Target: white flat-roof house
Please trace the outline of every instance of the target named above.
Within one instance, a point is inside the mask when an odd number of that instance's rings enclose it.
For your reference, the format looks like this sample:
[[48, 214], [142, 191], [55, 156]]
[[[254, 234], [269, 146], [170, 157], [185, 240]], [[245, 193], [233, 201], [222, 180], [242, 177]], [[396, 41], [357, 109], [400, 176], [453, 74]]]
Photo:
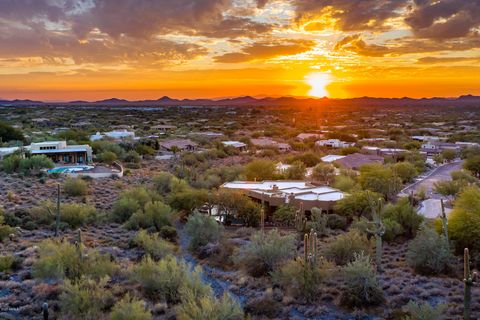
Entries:
[[239, 141], [222, 141], [222, 144], [226, 146], [230, 146], [238, 150], [242, 151], [246, 151], [247, 149], [247, 144], [244, 143]]
[[335, 148], [344, 148], [351, 147], [355, 145], [355, 143], [342, 141], [338, 139], [329, 139], [325, 140], [319, 140], [315, 143], [317, 146], [321, 146]]
[[133, 131], [129, 131], [125, 129], [121, 130], [116, 130], [102, 133], [98, 132], [95, 134], [90, 136], [90, 141], [95, 141], [104, 139], [105, 137], [110, 138], [115, 140], [119, 140], [131, 138], [133, 139], [135, 138], [135, 134]]
[[325, 212], [331, 212], [335, 203], [339, 200], [344, 198], [345, 194], [337, 189], [325, 186], [316, 186], [304, 181], [296, 181], [279, 180], [275, 181], [263, 181], [259, 182], [247, 181], [236, 181], [224, 183], [220, 188], [234, 190], [238, 190], [243, 192], [251, 198], [259, 202], [264, 202], [268, 209], [269, 214], [273, 212], [280, 206], [288, 204], [292, 205], [298, 209], [304, 211], [307, 215], [310, 214], [312, 208], [316, 207]]
[[26, 151], [29, 151], [33, 155], [44, 155], [50, 158], [54, 163], [67, 163], [72, 164], [79, 163], [83, 164], [92, 162], [92, 148], [88, 145], [67, 145], [66, 141], [46, 141], [48, 142], [32, 143], [31, 145], [23, 147], [0, 148], [0, 157], [3, 157], [16, 151], [22, 148]]

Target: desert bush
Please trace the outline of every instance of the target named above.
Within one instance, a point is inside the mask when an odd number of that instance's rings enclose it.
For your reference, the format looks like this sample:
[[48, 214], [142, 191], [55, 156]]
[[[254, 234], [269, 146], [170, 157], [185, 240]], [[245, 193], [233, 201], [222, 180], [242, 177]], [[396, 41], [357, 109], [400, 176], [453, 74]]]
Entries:
[[146, 254], [150, 255], [153, 259], [158, 260], [163, 258], [174, 253], [174, 246], [169, 242], [158, 237], [158, 234], [153, 234], [149, 235], [146, 230], [141, 230], [135, 237], [133, 240], [134, 244], [140, 247], [144, 250]]
[[2, 242], [9, 237], [10, 234], [14, 234], [15, 233], [15, 229], [4, 223], [5, 221], [3, 210], [0, 207], [0, 242]]
[[295, 253], [295, 235], [289, 235], [283, 236], [275, 229], [265, 233], [259, 232], [252, 234], [251, 241], [240, 249], [237, 256], [234, 259], [236, 263], [244, 265], [249, 273], [255, 276], [261, 276], [275, 270], [284, 262], [292, 258]]
[[68, 319], [83, 319], [92, 320], [102, 318], [103, 312], [113, 305], [113, 297], [111, 291], [105, 288], [109, 279], [107, 277], [101, 279], [98, 281], [86, 278], [82, 278], [77, 281], [73, 282], [66, 280], [62, 286], [62, 292], [59, 303], [61, 312], [64, 317]]
[[217, 299], [214, 295], [211, 287], [203, 282], [202, 277], [202, 268], [197, 266], [192, 272], [188, 273], [179, 290], [181, 303], [176, 307], [176, 315], [178, 319], [183, 320], [211, 320], [209, 319], [228, 320], [243, 319], [243, 312], [239, 304], [235, 301], [226, 293], [221, 299]]
[[347, 226], [347, 218], [343, 216], [341, 216], [337, 214], [328, 214], [327, 216], [326, 214], [327, 220], [327, 227], [331, 229], [340, 229], [345, 230]]
[[273, 282], [279, 285], [294, 296], [300, 296], [310, 301], [317, 297], [321, 290], [321, 282], [333, 273], [334, 265], [324, 259], [319, 259], [319, 262], [311, 263], [306, 262], [302, 259], [298, 259], [296, 260], [291, 260], [286, 263], [277, 271], [273, 272], [272, 276]]
[[371, 261], [369, 256], [362, 253], [355, 254], [353, 260], [346, 265], [343, 270], [345, 278], [346, 285], [343, 290], [341, 297], [341, 303], [349, 307], [359, 307], [377, 305], [384, 301], [383, 293], [375, 275], [375, 272], [372, 266]]
[[180, 297], [179, 290], [184, 282], [189, 269], [185, 262], [179, 261], [173, 256], [169, 256], [161, 260], [156, 262], [146, 255], [139, 264], [134, 267], [132, 271], [132, 279], [138, 282], [148, 295], [153, 298], [158, 297], [169, 303], [175, 303], [180, 301]]
[[52, 279], [63, 279], [65, 278], [74, 280], [79, 278], [84, 275], [97, 279], [113, 274], [117, 268], [108, 255], [102, 255], [95, 251], [86, 252], [83, 245], [78, 246], [65, 241], [59, 242], [52, 240], [44, 240], [39, 245], [39, 257], [33, 265], [33, 274], [35, 278]]
[[105, 151], [97, 155], [97, 157], [100, 161], [108, 164], [112, 164], [114, 162], [118, 159], [117, 155], [113, 152], [109, 151]]
[[143, 210], [146, 204], [155, 201], [160, 200], [160, 196], [153, 191], [148, 190], [144, 187], [135, 187], [127, 190], [121, 193], [118, 198], [113, 207], [112, 215], [113, 220], [117, 222], [122, 223], [128, 220], [131, 216], [131, 215], [139, 210]]
[[172, 179], [176, 179], [175, 176], [167, 172], [160, 172], [153, 177], [152, 182], [155, 189], [155, 190], [161, 194], [168, 194], [171, 190], [171, 183]]
[[88, 192], [88, 184], [82, 179], [78, 178], [72, 179], [74, 178], [70, 178], [65, 181], [65, 182], [63, 187], [66, 194], [70, 196], [83, 196], [87, 194]]
[[145, 302], [136, 298], [132, 297], [127, 293], [123, 298], [114, 305], [110, 314], [110, 320], [148, 320], [152, 318], [151, 312], [146, 310], [145, 309]]
[[441, 320], [446, 318], [444, 312], [446, 309], [446, 305], [442, 304], [438, 304], [435, 306], [430, 305], [428, 302], [422, 303], [411, 301], [404, 307], [408, 314], [409, 315], [405, 317], [401, 320]]
[[176, 309], [176, 315], [178, 320], [240, 320], [245, 318], [241, 307], [229, 294], [225, 293], [220, 299], [215, 298], [212, 294], [203, 296], [197, 299], [186, 297]]
[[403, 234], [408, 237], [414, 237], [417, 231], [424, 220], [423, 216], [421, 216], [411, 204], [407, 198], [403, 198], [398, 200], [397, 204], [389, 204], [385, 206], [382, 213], [382, 217], [384, 220], [388, 219], [392, 221], [395, 221], [401, 225], [403, 229]]
[[161, 227], [159, 231], [159, 233], [161, 237], [170, 241], [174, 242], [177, 236], [177, 231], [175, 227], [166, 225], [162, 227]]
[[404, 230], [401, 224], [389, 218], [383, 219], [383, 221], [385, 228], [385, 232], [383, 236], [383, 239], [388, 242], [389, 242], [393, 241], [396, 237], [404, 233]]
[[15, 262], [15, 257], [12, 255], [1, 255], [0, 258], [0, 272], [6, 273], [7, 272], [11, 270]]
[[275, 220], [280, 222], [290, 227], [293, 223], [295, 218], [296, 208], [291, 205], [283, 205], [278, 207], [276, 211], [274, 212], [273, 216]]
[[154, 229], [158, 231], [164, 226], [169, 226], [172, 224], [174, 217], [172, 210], [169, 206], [159, 201], [155, 201], [146, 204], [144, 210], [138, 210], [134, 213], [131, 216], [125, 224], [126, 229], [130, 229], [137, 230], [142, 228], [146, 229], [150, 228]]
[[338, 265], [344, 265], [352, 261], [353, 261], [354, 257], [362, 252], [366, 255], [370, 254], [371, 248], [371, 243], [366, 236], [362, 234], [357, 230], [350, 230], [348, 233], [340, 235], [329, 245], [326, 251], [326, 257], [334, 262]]
[[54, 163], [51, 159], [44, 155], [38, 155], [29, 157], [20, 160], [18, 170], [19, 170], [25, 174], [35, 174], [39, 173], [41, 169], [50, 169], [54, 167]]
[[469, 187], [460, 193], [452, 211], [449, 216], [448, 227], [450, 240], [451, 239], [455, 241], [455, 247], [457, 252], [463, 252], [463, 248], [468, 248], [476, 255], [480, 254], [480, 189], [476, 187]]
[[406, 257], [407, 263], [417, 272], [423, 274], [438, 274], [449, 271], [451, 269], [452, 263], [454, 258], [448, 243], [444, 236], [440, 235], [432, 229], [424, 227], [410, 243], [408, 249]]
[[340, 200], [335, 204], [334, 209], [337, 213], [343, 216], [350, 217], [359, 217], [364, 216], [370, 219], [371, 209], [371, 199], [377, 199], [383, 196], [379, 193], [374, 192], [367, 190], [354, 192]]
[[185, 232], [189, 238], [189, 249], [193, 251], [197, 250], [201, 247], [209, 243], [213, 243], [218, 242], [223, 233], [223, 228], [213, 217], [202, 214], [197, 212], [189, 217], [187, 222], [185, 226]]
[[79, 204], [74, 203], [70, 204], [61, 204], [61, 221], [67, 224], [72, 228], [77, 228], [86, 224], [94, 221], [96, 217], [96, 208], [90, 205], [86, 204]]

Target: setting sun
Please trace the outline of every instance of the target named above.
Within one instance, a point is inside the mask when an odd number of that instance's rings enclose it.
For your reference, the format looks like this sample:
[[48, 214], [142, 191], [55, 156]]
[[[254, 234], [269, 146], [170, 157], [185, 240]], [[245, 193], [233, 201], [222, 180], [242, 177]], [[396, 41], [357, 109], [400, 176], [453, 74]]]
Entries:
[[311, 88], [309, 92], [308, 93], [309, 96], [316, 97], [324, 97], [328, 96], [328, 92], [326, 88], [330, 83], [331, 82], [331, 78], [330, 74], [320, 72], [316, 72], [310, 74], [306, 76], [306, 82]]

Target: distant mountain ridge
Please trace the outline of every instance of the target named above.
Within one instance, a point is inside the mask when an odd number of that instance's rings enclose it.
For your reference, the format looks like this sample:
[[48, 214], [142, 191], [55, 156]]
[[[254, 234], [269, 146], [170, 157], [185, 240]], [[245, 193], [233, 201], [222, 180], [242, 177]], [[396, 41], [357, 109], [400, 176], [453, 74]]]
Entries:
[[450, 98], [437, 97], [416, 99], [407, 97], [399, 98], [384, 98], [364, 97], [344, 99], [316, 98], [285, 97], [273, 98], [269, 97], [263, 98], [256, 98], [249, 96], [221, 99], [176, 99], [164, 96], [156, 100], [143, 100], [131, 101], [123, 99], [113, 98], [91, 102], [85, 101], [55, 102], [48, 102], [16, 99], [14, 100], [0, 100], [0, 106], [45, 106], [49, 105], [68, 106], [141, 106], [149, 107], [188, 106], [313, 106], [404, 106], [480, 106], [480, 96], [468, 95], [463, 95], [458, 97]]

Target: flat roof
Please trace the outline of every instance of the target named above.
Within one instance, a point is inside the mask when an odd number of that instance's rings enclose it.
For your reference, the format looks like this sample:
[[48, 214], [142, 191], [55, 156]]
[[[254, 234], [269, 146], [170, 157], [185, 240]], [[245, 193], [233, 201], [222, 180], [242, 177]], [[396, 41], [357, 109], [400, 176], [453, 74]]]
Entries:
[[225, 188], [236, 189], [241, 189], [250, 190], [254, 189], [261, 190], [272, 190], [276, 186], [279, 190], [293, 188], [302, 188], [313, 187], [310, 183], [303, 181], [284, 181], [281, 180], [277, 181], [263, 181], [259, 182], [245, 181], [234, 181], [225, 183], [221, 186]]

